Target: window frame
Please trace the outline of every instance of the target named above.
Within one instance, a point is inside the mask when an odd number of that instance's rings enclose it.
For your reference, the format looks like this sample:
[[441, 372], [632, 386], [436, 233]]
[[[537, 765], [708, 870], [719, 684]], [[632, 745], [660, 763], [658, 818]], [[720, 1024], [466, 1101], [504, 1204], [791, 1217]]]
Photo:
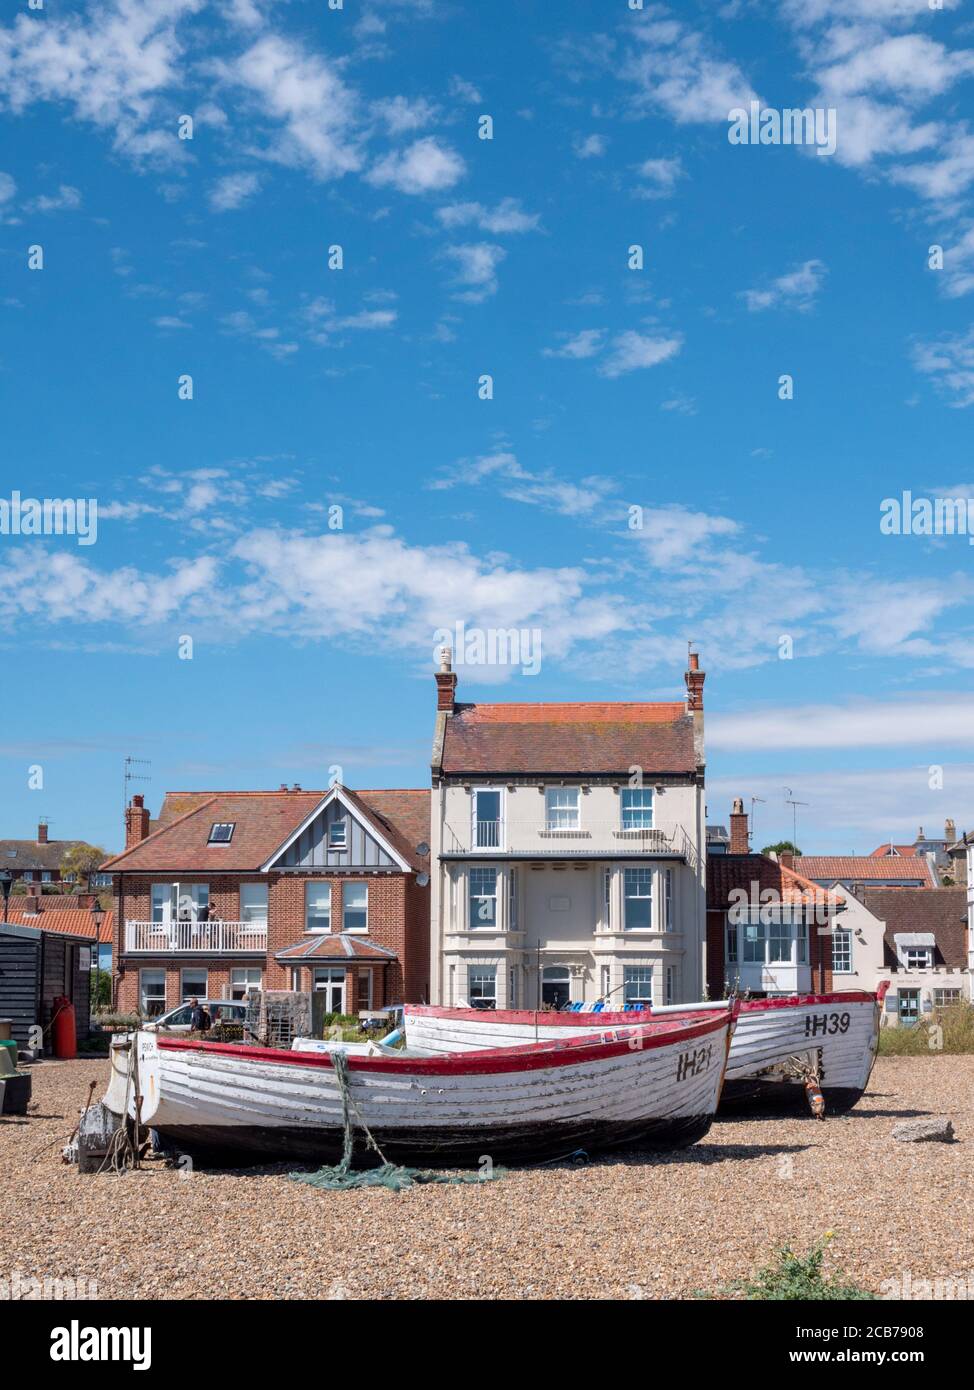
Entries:
[[[653, 898], [655, 883], [655, 874], [653, 869], [646, 866], [625, 866], [623, 873], [623, 929], [628, 932], [646, 932], [654, 930], [654, 905]], [[629, 920], [629, 902], [646, 902], [648, 906], [648, 922], [643, 924], [631, 924]], [[643, 893], [630, 893], [630, 883], [631, 877], [639, 887], [648, 878], [647, 892]]]
[[[851, 928], [834, 927], [832, 935], [832, 967], [833, 973], [848, 974], [854, 973], [853, 958], [853, 932]], [[847, 961], [847, 964], [839, 964], [838, 961]]]
[[[497, 912], [498, 908], [497, 897], [497, 868], [491, 865], [473, 865], [467, 872], [467, 895], [468, 931], [497, 931], [499, 927]], [[475, 876], [492, 876], [493, 886], [492, 892], [474, 892]], [[481, 902], [489, 901], [493, 903], [492, 917], [489, 921], [478, 913], [474, 915], [474, 900]], [[479, 916], [479, 924], [475, 921]]]
[[[648, 1004], [651, 1009], [653, 1004], [654, 968], [652, 964], [626, 964], [623, 968], [623, 977], [622, 996], [623, 1004]], [[630, 996], [630, 983], [648, 987], [648, 992], [639, 992]], [[633, 975], [640, 975], [648, 978], [632, 981], [628, 978]]]
[[[369, 885], [367, 880], [342, 881], [341, 889], [342, 933], [367, 935], [369, 928]], [[347, 894], [349, 890], [361, 890], [364, 894], [364, 921], [363, 925], [349, 926], [349, 912], [358, 914], [362, 912], [362, 907], [357, 904], [350, 904], [347, 900]]]
[[[655, 796], [653, 788], [644, 785], [639, 787], [624, 787], [620, 789], [620, 830], [625, 831], [640, 831], [654, 829], [655, 807]], [[629, 797], [648, 797], [649, 805], [636, 806], [626, 805]], [[627, 824], [627, 816], [635, 816], [638, 822]], [[644, 822], [643, 818], [648, 810], [648, 822]]]
[[[202, 1001], [209, 998], [209, 969], [204, 966], [182, 966], [180, 970], [179, 980], [180, 986], [180, 998], [183, 1003], [187, 1003], [193, 996]], [[187, 990], [185, 981], [187, 974], [191, 975], [196, 974], [203, 982], [203, 990], [197, 989]]]
[[[496, 1010], [497, 1004], [497, 964], [480, 965], [468, 964], [467, 969], [467, 998], [471, 1008], [478, 1008], [486, 1010], [492, 1008]], [[493, 994], [480, 993], [474, 994], [474, 981], [475, 973], [479, 973], [483, 980], [490, 980], [493, 985]], [[475, 1003], [475, 998], [486, 1002]]]
[[[167, 1011], [167, 973], [164, 967], [140, 967], [138, 983], [139, 997], [139, 1013], [146, 1018], [154, 1018]], [[161, 996], [154, 993], [151, 997], [155, 999], [161, 999], [161, 1008], [151, 1012], [146, 1008], [146, 976], [161, 976]]]
[[[207, 844], [221, 845], [230, 844], [235, 830], [236, 822], [215, 822], [211, 824]], [[224, 829], [229, 830], [225, 836], [217, 836], [215, 832]]]
[[[545, 808], [545, 829], [546, 833], [573, 832], [581, 829], [581, 788], [577, 786], [546, 786], [544, 792]], [[569, 806], [552, 807], [552, 797], [565, 796], [573, 796], [573, 804]], [[553, 819], [553, 812], [559, 817], [567, 814], [573, 818], [573, 824], [562, 823]]]
[[[305, 884], [305, 908], [304, 931], [305, 935], [318, 934], [329, 934], [332, 929], [332, 880], [307, 880]], [[323, 891], [326, 895], [327, 905], [326, 926], [312, 926], [312, 918], [309, 910], [311, 905], [309, 901], [310, 895], [313, 890]]]
[[[239, 884], [238, 895], [238, 906], [239, 920], [251, 926], [262, 926], [266, 928], [268, 924], [269, 908], [269, 884], [265, 882], [244, 882]], [[252, 912], [254, 907], [248, 905], [245, 912], [244, 896], [246, 891], [254, 892], [252, 890], [262, 890], [263, 917], [248, 916], [247, 913]]]
[[[330, 850], [347, 850], [349, 846], [348, 837], [348, 816], [334, 819], [329, 823], [327, 847]], [[341, 828], [341, 839], [336, 839], [336, 832]]]

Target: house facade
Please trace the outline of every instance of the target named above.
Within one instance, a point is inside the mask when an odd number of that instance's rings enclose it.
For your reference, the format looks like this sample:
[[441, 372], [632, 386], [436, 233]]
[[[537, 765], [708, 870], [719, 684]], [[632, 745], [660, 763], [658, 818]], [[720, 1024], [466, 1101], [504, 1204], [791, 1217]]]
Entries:
[[702, 997], [705, 944], [705, 861], [703, 715], [703, 673], [691, 655], [686, 701], [666, 703], [467, 704], [456, 701], [457, 677], [445, 648], [436, 677], [437, 711], [432, 764], [431, 996], [434, 1003], [502, 1009], [594, 1001], [680, 1003]]
[[49, 891], [59, 891], [67, 880], [62, 880], [62, 863], [69, 850], [83, 842], [74, 840], [53, 840], [49, 838], [49, 829], [46, 820], [40, 819], [35, 840], [0, 839], [0, 869], [9, 870], [15, 883], [19, 881], [26, 886], [37, 885], [39, 891], [50, 884]]
[[794, 871], [781, 859], [749, 851], [748, 817], [739, 798], [732, 805], [728, 850], [707, 860], [707, 989], [710, 999], [738, 993], [757, 998], [802, 993], [819, 993], [845, 987], [833, 980], [833, 952], [840, 925], [844, 925], [845, 894], [829, 891]]
[[890, 985], [885, 1004], [887, 1024], [909, 1026], [954, 1003], [972, 1002], [972, 973], [967, 959], [968, 908], [966, 887], [944, 887], [934, 893], [907, 889], [866, 889], [862, 896], [862, 908], [877, 924], [870, 932], [867, 924], [864, 935], [878, 944], [881, 955], [876, 980], [889, 979]]
[[277, 792], [168, 793], [153, 831], [141, 796], [134, 796], [126, 817], [126, 849], [101, 867], [113, 875], [115, 900], [114, 999], [119, 1011], [156, 1015], [193, 997], [241, 999], [253, 988], [325, 991], [327, 1012], [352, 1014], [401, 1002], [429, 1001], [429, 792], [421, 790], [354, 791], [337, 784], [325, 792], [283, 787]]

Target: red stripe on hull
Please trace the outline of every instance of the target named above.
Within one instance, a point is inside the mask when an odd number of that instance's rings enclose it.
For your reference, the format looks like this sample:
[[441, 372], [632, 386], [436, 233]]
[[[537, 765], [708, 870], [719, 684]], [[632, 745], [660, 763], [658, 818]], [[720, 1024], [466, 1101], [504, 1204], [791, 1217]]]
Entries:
[[[646, 1050], [690, 1041], [728, 1027], [733, 1011], [715, 1013], [685, 1028], [674, 1019], [654, 1019], [649, 1026], [634, 1027], [630, 1020], [626, 1030], [610, 1029], [603, 1034], [593, 1029], [584, 1037], [527, 1043], [519, 1046], [453, 1054], [428, 1058], [347, 1056], [350, 1070], [382, 1074], [441, 1075], [506, 1073], [567, 1066], [619, 1056], [633, 1050]], [[290, 1066], [332, 1069], [331, 1053], [308, 1053], [266, 1048], [158, 1037], [159, 1052], [180, 1051], [228, 1056], [236, 1059]]]

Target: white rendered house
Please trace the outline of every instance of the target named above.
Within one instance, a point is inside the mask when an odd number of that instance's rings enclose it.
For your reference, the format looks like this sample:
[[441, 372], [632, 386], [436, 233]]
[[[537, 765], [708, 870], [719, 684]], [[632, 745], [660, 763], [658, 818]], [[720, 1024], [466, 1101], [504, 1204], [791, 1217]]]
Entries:
[[626, 1002], [681, 1003], [704, 997], [706, 885], [703, 729], [703, 672], [692, 654], [685, 701], [661, 703], [459, 704], [449, 649], [443, 649], [437, 680], [438, 704], [432, 763], [431, 850], [431, 1002], [499, 1009], [609, 1000], [618, 1009]]

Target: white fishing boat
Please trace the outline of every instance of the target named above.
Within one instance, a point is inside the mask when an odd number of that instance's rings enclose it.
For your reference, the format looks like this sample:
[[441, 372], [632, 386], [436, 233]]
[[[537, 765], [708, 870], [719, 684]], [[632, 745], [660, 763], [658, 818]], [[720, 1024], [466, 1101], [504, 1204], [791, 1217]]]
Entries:
[[[728, 1004], [704, 1016], [653, 1020], [641, 1025], [605, 1026], [594, 1020], [568, 1038], [549, 1038], [464, 1054], [428, 1056], [363, 1049], [285, 1050], [198, 1041], [145, 1032], [131, 1035], [127, 1047], [114, 1050], [112, 1083], [105, 1104], [155, 1130], [168, 1146], [203, 1161], [333, 1161], [342, 1154], [346, 1101], [356, 1124], [366, 1125], [389, 1160], [445, 1165], [477, 1164], [484, 1154], [503, 1164], [557, 1157], [581, 1148], [589, 1151], [627, 1146], [684, 1147], [706, 1134], [718, 1104], [736, 1012]], [[347, 1093], [332, 1053], [343, 1052]]]
[[[730, 1105], [790, 1096], [812, 1077], [820, 1084], [828, 1110], [836, 1112], [852, 1108], [867, 1086], [877, 1049], [883, 999], [889, 984], [885, 980], [876, 992], [854, 991], [743, 1001], [733, 1035], [722, 1101]], [[595, 1020], [600, 1027], [643, 1026], [652, 1020], [697, 1019], [727, 1008], [726, 1001], [630, 1012], [502, 1011], [405, 1005], [404, 1022], [407, 1045], [438, 1055], [473, 1051], [535, 1040], [571, 1038], [590, 1028]]]

